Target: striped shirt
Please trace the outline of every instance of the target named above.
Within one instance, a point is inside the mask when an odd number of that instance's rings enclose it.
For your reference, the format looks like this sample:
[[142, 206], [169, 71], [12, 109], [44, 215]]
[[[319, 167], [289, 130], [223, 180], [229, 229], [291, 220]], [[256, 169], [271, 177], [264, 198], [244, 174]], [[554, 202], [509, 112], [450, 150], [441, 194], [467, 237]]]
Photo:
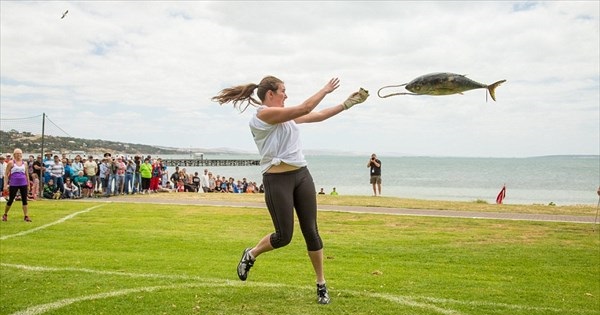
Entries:
[[52, 177], [60, 177], [64, 176], [65, 172], [63, 165], [61, 162], [57, 162], [59, 163], [54, 163], [51, 167], [51, 173]]

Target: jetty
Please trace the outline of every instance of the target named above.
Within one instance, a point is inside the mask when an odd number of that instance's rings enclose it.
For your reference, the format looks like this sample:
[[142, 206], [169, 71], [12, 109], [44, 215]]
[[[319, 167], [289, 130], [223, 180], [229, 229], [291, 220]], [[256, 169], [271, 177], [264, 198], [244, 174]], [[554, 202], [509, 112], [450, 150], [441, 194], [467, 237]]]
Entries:
[[183, 167], [188, 166], [193, 167], [216, 166], [260, 166], [260, 160], [244, 159], [219, 159], [187, 158], [179, 159], [162, 158], [163, 163], [164, 163], [168, 166], [176, 166]]

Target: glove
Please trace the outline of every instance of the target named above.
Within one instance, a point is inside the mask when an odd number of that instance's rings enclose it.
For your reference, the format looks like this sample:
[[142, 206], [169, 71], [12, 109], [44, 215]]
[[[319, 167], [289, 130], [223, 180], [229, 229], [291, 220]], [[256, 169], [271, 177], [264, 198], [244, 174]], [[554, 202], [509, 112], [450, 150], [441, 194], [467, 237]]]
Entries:
[[359, 104], [363, 102], [367, 99], [369, 95], [368, 91], [362, 88], [357, 92], [355, 92], [348, 97], [342, 104], [345, 110], [349, 109], [353, 106]]

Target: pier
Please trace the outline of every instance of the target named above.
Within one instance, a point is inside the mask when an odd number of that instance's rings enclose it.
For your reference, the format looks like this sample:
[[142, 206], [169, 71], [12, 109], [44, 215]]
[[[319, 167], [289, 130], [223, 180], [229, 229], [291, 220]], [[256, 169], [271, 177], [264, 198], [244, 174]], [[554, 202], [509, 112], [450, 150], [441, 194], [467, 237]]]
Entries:
[[204, 158], [196, 159], [192, 158], [184, 159], [164, 159], [163, 157], [162, 161], [168, 166], [176, 166], [183, 167], [188, 166], [193, 167], [216, 166], [260, 166], [260, 160], [240, 159], [202, 159]]

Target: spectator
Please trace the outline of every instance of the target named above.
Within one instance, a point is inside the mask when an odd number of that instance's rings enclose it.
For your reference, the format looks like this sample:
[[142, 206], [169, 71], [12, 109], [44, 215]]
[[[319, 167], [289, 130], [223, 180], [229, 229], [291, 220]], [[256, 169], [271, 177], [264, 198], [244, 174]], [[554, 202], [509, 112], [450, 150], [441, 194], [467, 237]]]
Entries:
[[217, 192], [221, 192], [222, 185], [222, 181], [219, 175], [218, 174], [215, 178], [215, 186], [214, 191]]
[[60, 160], [58, 155], [54, 155], [53, 162], [51, 166], [51, 177], [54, 181], [54, 182], [58, 189], [61, 193], [64, 191], [64, 184], [63, 177], [65, 174], [65, 170], [63, 165], [61, 161]]
[[98, 173], [98, 164], [94, 161], [92, 156], [90, 155], [87, 160], [83, 165], [84, 170], [84, 174], [92, 184], [92, 189], [84, 196], [88, 197], [92, 197], [93, 194], [95, 189], [96, 177]]
[[201, 190], [200, 187], [201, 183], [201, 179], [198, 172], [195, 172], [193, 177], [191, 181], [194, 187], [195, 191], [195, 192], [199, 192]]
[[175, 171], [171, 176], [170, 179], [174, 184], [178, 184], [176, 183], [178, 182], [180, 173], [179, 166], [176, 166]]
[[109, 194], [108, 186], [109, 182], [110, 174], [110, 169], [109, 158], [107, 157], [103, 157], [101, 165], [100, 163], [99, 172], [99, 176], [101, 183], [101, 187], [102, 193], [104, 196], [108, 196]]
[[209, 192], [209, 181], [208, 170], [206, 169], [204, 169], [204, 171], [203, 175], [200, 176], [201, 182], [202, 191], [206, 193], [207, 192]]
[[[4, 178], [6, 167], [6, 159], [5, 157], [0, 155], [0, 187], [4, 188]], [[0, 195], [0, 200], [4, 201], [4, 191], [2, 191], [2, 195]]]
[[3, 191], [8, 190], [9, 192], [9, 197], [5, 207], [4, 213], [2, 217], [2, 221], [7, 221], [7, 215], [19, 191], [21, 197], [22, 209], [25, 222], [31, 222], [31, 221], [28, 215], [28, 194], [29, 184], [28, 167], [27, 162], [23, 160], [21, 150], [17, 148], [13, 151], [14, 159], [7, 163], [4, 175], [5, 180], [3, 184]]
[[140, 167], [140, 173], [142, 182], [142, 186], [141, 188], [142, 194], [148, 193], [150, 188], [150, 184], [152, 176], [153, 169], [151, 164], [149, 158], [145, 158], [144, 162]]
[[102, 192], [102, 184], [103, 184], [100, 176], [101, 170], [100, 172], [100, 167], [103, 162], [103, 160], [95, 159], [94, 162], [96, 162], [97, 166], [96, 176], [96, 180], [94, 184], [95, 191], [93, 192]]
[[51, 152], [47, 152], [45, 155], [43, 162], [45, 172], [44, 175], [44, 183], [48, 182], [48, 180], [52, 177], [51, 175], [52, 167], [54, 163], [54, 160]]
[[107, 194], [110, 195], [116, 195], [117, 193], [118, 188], [117, 183], [118, 171], [119, 167], [115, 158], [109, 157], [108, 161], [109, 169], [110, 170], [108, 183], [107, 188]]
[[229, 192], [228, 189], [228, 183], [225, 177], [226, 176], [222, 176], [220, 187], [220, 192], [225, 193]]
[[208, 174], [209, 184], [209, 188], [208, 192], [214, 192], [216, 189], [216, 180], [213, 176], [212, 172], [209, 172]]
[[168, 170], [167, 165], [163, 162], [161, 158], [159, 158], [159, 164], [161, 172], [160, 173], [160, 178], [163, 183], [165, 183], [169, 181]]
[[80, 171], [84, 172], [84, 165], [82, 159], [80, 155], [76, 155], [76, 156], [73, 161], [72, 160], [70, 164], [71, 166], [71, 175], [74, 176], [78, 175]]
[[185, 186], [183, 181], [182, 178], [179, 178], [175, 186], [176, 188], [175, 187], [176, 192], [184, 192], [185, 190]]
[[137, 155], [134, 158], [135, 169], [133, 181], [133, 193], [139, 193], [141, 186], [141, 180], [140, 167], [142, 163], [141, 162], [141, 157]]
[[31, 177], [30, 186], [31, 188], [29, 192], [30, 195], [32, 200], [37, 200], [40, 193], [40, 185], [39, 174], [37, 173], [33, 173]]
[[35, 160], [35, 156], [33, 155], [29, 155], [28, 164], [28, 175], [31, 182], [31, 176], [34, 172], [33, 163], [34, 165]]
[[241, 192], [244, 193], [246, 192], [248, 184], [247, 179], [245, 177], [242, 179], [242, 183]]
[[[43, 178], [45, 169], [43, 165], [44, 165], [42, 161], [42, 156], [40, 155], [38, 155], [36, 160], [33, 163], [33, 170], [38, 176], [38, 180], [42, 178]], [[39, 194], [39, 189], [38, 192]]]
[[72, 172], [71, 161], [67, 158], [62, 158], [61, 161], [64, 168], [63, 183], [65, 182], [66, 178], [72, 178], [73, 174]]
[[124, 189], [125, 175], [127, 167], [124, 161], [122, 156], [121, 156], [117, 158], [116, 165], [117, 170], [116, 172], [117, 176], [115, 193], [123, 195], [124, 193]]
[[57, 196], [60, 197], [60, 192], [58, 188], [55, 184], [53, 179], [51, 177], [46, 184], [44, 186], [43, 193], [43, 197], [47, 199], [58, 199]]
[[124, 190], [125, 194], [129, 194], [133, 193], [133, 183], [136, 166], [134, 162], [131, 158], [127, 158], [127, 164], [125, 173], [125, 177]]
[[373, 196], [381, 195], [382, 180], [381, 177], [381, 161], [377, 157], [376, 153], [373, 153], [367, 165], [368, 168], [370, 168], [370, 184], [372, 184]]
[[79, 191], [78, 187], [71, 182], [71, 178], [66, 178], [65, 180], [63, 198], [69, 199], [73, 199], [78, 198], [79, 192]]
[[153, 164], [152, 165], [152, 170], [150, 184], [149, 190], [154, 193], [158, 188], [159, 183], [161, 178], [162, 178], [162, 168], [160, 164], [160, 160], [155, 160]]
[[91, 197], [91, 193], [89, 187], [92, 183], [88, 184], [89, 180], [87, 176], [85, 176], [83, 171], [79, 171], [79, 173], [74, 175], [73, 179], [73, 183], [77, 186], [79, 190], [76, 195], [76, 197], [80, 198], [84, 196], [87, 197]]

